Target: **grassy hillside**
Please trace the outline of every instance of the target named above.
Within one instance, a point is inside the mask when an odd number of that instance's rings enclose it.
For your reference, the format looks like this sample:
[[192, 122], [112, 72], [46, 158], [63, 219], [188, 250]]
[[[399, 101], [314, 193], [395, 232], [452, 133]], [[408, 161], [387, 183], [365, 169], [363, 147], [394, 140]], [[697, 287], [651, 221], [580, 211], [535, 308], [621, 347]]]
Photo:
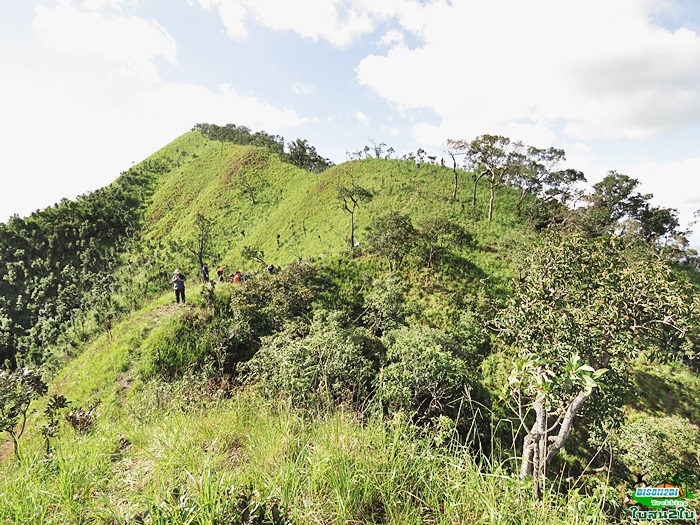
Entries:
[[43, 404], [38, 404], [32, 417], [31, 433], [22, 444], [23, 461], [19, 464], [6, 455], [0, 463], [0, 522], [10, 524], [242, 523], [240, 507], [279, 505], [293, 523], [539, 523], [599, 522], [602, 518], [596, 500], [573, 496], [567, 498], [554, 496], [543, 505], [533, 503], [530, 490], [497, 465], [486, 468], [477, 464], [469, 448], [450, 441], [450, 427], [426, 435], [399, 415], [385, 424], [381, 411], [369, 407], [364, 416], [343, 408], [306, 413], [263, 399], [254, 388], [224, 392], [197, 374], [172, 383], [144, 382], [139, 372], [144, 345], [162, 322], [197, 310], [199, 305], [175, 309], [168, 294], [150, 303], [114, 328], [114, 337], [99, 336], [52, 381], [50, 393], [61, 393], [83, 408], [99, 399], [94, 431], [81, 435], [64, 424], [58, 437], [52, 439], [53, 454], [46, 459], [38, 430]]
[[374, 199], [359, 209], [356, 215], [356, 238], [362, 242], [364, 230], [373, 218], [394, 211], [410, 215], [415, 224], [427, 217], [444, 216], [465, 224], [478, 240], [472, 259], [487, 276], [508, 277], [515, 275], [514, 267], [499, 247], [532, 239], [530, 231], [516, 216], [514, 192], [506, 188], [499, 188], [494, 222], [485, 221], [488, 188], [480, 184], [477, 209], [473, 210], [471, 204], [471, 177], [460, 169], [459, 198], [452, 202], [453, 176], [450, 168], [424, 163], [419, 170], [413, 161], [375, 159], [347, 162], [318, 175], [299, 169], [257, 148], [209, 141], [197, 132], [189, 132], [153, 155], [150, 159], [167, 159], [175, 165], [169, 173], [160, 176], [146, 218], [145, 235], [154, 239], [186, 238], [193, 234], [195, 215], [200, 212], [215, 222], [218, 247], [222, 262], [234, 267], [251, 267], [240, 258], [242, 246], [252, 246], [263, 250], [270, 263], [284, 264], [297, 258], [307, 259], [334, 256], [347, 250], [350, 231], [350, 217], [341, 207], [337, 197], [338, 187], [358, 184], [374, 193]]
[[[516, 194], [510, 187], [498, 188], [493, 222], [486, 219], [488, 187], [481, 181], [475, 210], [471, 205], [471, 176], [460, 169], [458, 199], [452, 200], [453, 172], [445, 166], [375, 158], [348, 162], [318, 174], [301, 170], [257, 148], [209, 141], [198, 132], [189, 132], [148, 158], [151, 191], [145, 209], [141, 241], [126, 258], [117, 280], [142, 291], [128, 304], [132, 309], [87, 342], [52, 378], [48, 395], [32, 405], [27, 434], [21, 439], [22, 462], [13, 458], [8, 442], [0, 450], [0, 523], [72, 524], [365, 523], [409, 524], [502, 523], [609, 523], [626, 516], [622, 498], [627, 485], [608, 486], [610, 463], [598, 453], [597, 471], [581, 473], [592, 453], [588, 432], [578, 432], [539, 502], [530, 481], [517, 478], [518, 429], [501, 394], [517, 356], [510, 355], [484, 326], [518, 280], [525, 256], [539, 241], [539, 235], [516, 211]], [[431, 268], [412, 256], [390, 277], [386, 260], [366, 250], [367, 226], [390, 211], [406, 214], [417, 227], [427, 218], [446, 217], [474, 235], [470, 246], [448, 249], [442, 262]], [[631, 377], [637, 394], [624, 409], [630, 421], [676, 415], [697, 426], [700, 420], [698, 375], [683, 364], [651, 364], [640, 358]], [[265, 261], [284, 268], [279, 276], [261, 275], [245, 284], [201, 285], [197, 261], [184, 248], [196, 235], [195, 220], [199, 213], [215, 223], [215, 258], [209, 261], [211, 271], [224, 262], [228, 271], [260, 269], [261, 263], [241, 258], [245, 245], [264, 251]], [[75, 414], [100, 402], [91, 417], [95, 427], [82, 433], [62, 420], [46, 454], [41, 428], [47, 420], [43, 411], [52, 394], [66, 395]], [[375, 197], [356, 212], [355, 256], [349, 257], [350, 218], [337, 199], [338, 189], [355, 185], [369, 189]], [[188, 305], [174, 305], [169, 276], [176, 265], [188, 275]], [[342, 395], [354, 379], [373, 366], [376, 377], [363, 398]], [[400, 404], [423, 381], [436, 405]], [[455, 377], [462, 382], [450, 398], [443, 380]], [[248, 368], [240, 363], [255, 353], [261, 358]], [[278, 391], [259, 378], [275, 377]], [[304, 398], [315, 387], [320, 397]], [[517, 443], [497, 442], [505, 435]]]

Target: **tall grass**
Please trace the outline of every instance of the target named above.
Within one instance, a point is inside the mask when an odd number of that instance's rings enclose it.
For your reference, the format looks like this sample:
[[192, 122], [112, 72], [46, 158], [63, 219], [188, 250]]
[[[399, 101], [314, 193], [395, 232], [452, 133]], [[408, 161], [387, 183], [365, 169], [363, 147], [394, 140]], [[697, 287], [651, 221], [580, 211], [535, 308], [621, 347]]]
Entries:
[[[0, 466], [0, 524], [146, 523], [239, 523], [245, 513], [250, 523], [264, 523], [263, 516], [273, 521], [273, 506], [280, 524], [285, 518], [296, 524], [382, 523], [402, 524], [510, 523], [514, 524], [605, 523], [597, 501], [576, 495], [566, 496], [549, 495], [542, 503], [533, 499], [531, 488], [498, 465], [477, 465], [469, 448], [448, 440], [449, 428], [443, 436], [420, 431], [401, 415], [386, 421], [380, 412], [370, 408], [364, 415], [342, 408], [314, 413], [296, 411], [283, 402], [273, 403], [260, 398], [254, 390], [237, 391], [230, 399], [202, 398], [206, 383], [180, 381], [165, 388], [154, 382], [139, 387], [129, 402], [129, 409], [112, 420], [99, 419], [96, 432], [80, 437], [65, 427], [52, 457], [44, 459], [38, 441], [30, 445], [23, 464], [6, 457]], [[193, 392], [201, 394], [195, 402]]]

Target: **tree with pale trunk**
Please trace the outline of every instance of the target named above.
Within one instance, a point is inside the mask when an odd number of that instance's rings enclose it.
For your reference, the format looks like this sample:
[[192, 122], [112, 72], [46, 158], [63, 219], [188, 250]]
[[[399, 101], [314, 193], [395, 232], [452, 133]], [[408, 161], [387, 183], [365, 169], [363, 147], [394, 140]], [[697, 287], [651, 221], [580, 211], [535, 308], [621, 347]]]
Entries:
[[503, 341], [508, 344], [517, 357], [508, 385], [509, 399], [523, 429], [521, 477], [533, 476], [536, 494], [541, 496], [549, 467], [570, 438], [577, 425], [585, 425], [584, 412], [595, 413], [603, 410], [589, 410], [592, 402], [601, 407], [608, 403], [620, 403], [620, 398], [611, 399], [613, 391], [629, 373], [632, 361], [642, 354], [650, 358], [669, 358], [680, 355], [689, 346], [685, 336], [698, 317], [698, 301], [687, 285], [676, 280], [668, 264], [651, 250], [624, 248], [621, 238], [611, 237], [593, 241], [582, 236], [562, 237], [552, 234], [533, 250], [528, 262], [528, 270], [506, 307], [496, 316], [496, 326]]

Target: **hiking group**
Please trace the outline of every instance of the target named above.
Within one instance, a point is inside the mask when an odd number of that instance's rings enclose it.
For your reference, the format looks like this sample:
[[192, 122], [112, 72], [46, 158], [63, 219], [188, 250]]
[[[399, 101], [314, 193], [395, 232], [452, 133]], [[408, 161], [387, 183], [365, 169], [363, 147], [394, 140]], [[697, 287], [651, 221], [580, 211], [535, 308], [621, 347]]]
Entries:
[[[185, 285], [186, 277], [179, 269], [175, 269], [172, 279], [176, 303], [185, 303]], [[224, 273], [227, 265], [221, 265], [216, 270], [218, 278], [218, 282], [223, 283], [225, 280], [236, 283], [241, 282], [257, 274], [257, 271], [246, 274], [244, 274], [239, 271], [234, 272], [225, 279]], [[201, 269], [201, 275], [204, 283], [214, 283], [210, 280], [208, 264], [204, 263]], [[273, 265], [268, 265], [266, 271], [271, 274], [276, 273], [278, 269]]]

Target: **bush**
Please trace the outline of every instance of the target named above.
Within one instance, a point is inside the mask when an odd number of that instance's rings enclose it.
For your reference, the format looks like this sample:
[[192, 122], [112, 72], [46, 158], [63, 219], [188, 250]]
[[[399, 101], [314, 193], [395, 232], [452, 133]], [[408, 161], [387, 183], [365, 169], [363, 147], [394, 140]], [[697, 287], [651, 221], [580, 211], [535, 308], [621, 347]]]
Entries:
[[465, 354], [455, 338], [438, 330], [421, 326], [409, 326], [390, 332], [383, 339], [387, 348], [387, 363], [380, 376], [378, 395], [381, 401], [390, 412], [407, 411], [413, 414], [415, 423], [426, 424], [441, 416], [446, 416], [453, 420], [461, 432], [469, 430], [476, 416], [489, 403], [484, 389], [474, 381], [469, 369]]
[[383, 278], [376, 279], [372, 284], [372, 289], [365, 295], [363, 318], [365, 324], [375, 333], [379, 335], [390, 329], [394, 329], [403, 324], [409, 312], [406, 304], [405, 293], [407, 287], [404, 281], [392, 274], [391, 274]]
[[169, 380], [182, 376], [191, 365], [201, 366], [207, 357], [213, 354], [218, 343], [216, 334], [209, 327], [211, 320], [209, 315], [190, 311], [182, 315], [163, 320], [160, 325], [149, 334], [143, 345], [143, 357], [142, 374], [146, 377], [152, 377], [159, 376]]
[[372, 383], [377, 373], [383, 349], [381, 342], [362, 329], [348, 329], [341, 327], [340, 314], [318, 310], [315, 315], [307, 335], [300, 334], [298, 330], [289, 330], [265, 340], [262, 348], [246, 366], [248, 382], [258, 382], [266, 395], [273, 397], [283, 396], [290, 398], [295, 405], [306, 406], [326, 405], [330, 402], [362, 402], [370, 395]]
[[686, 470], [696, 471], [700, 454], [700, 430], [687, 419], [677, 416], [668, 417], [643, 417], [623, 426], [613, 440], [618, 458], [629, 471], [636, 475], [642, 476], [650, 483], [669, 482], [675, 476]]

